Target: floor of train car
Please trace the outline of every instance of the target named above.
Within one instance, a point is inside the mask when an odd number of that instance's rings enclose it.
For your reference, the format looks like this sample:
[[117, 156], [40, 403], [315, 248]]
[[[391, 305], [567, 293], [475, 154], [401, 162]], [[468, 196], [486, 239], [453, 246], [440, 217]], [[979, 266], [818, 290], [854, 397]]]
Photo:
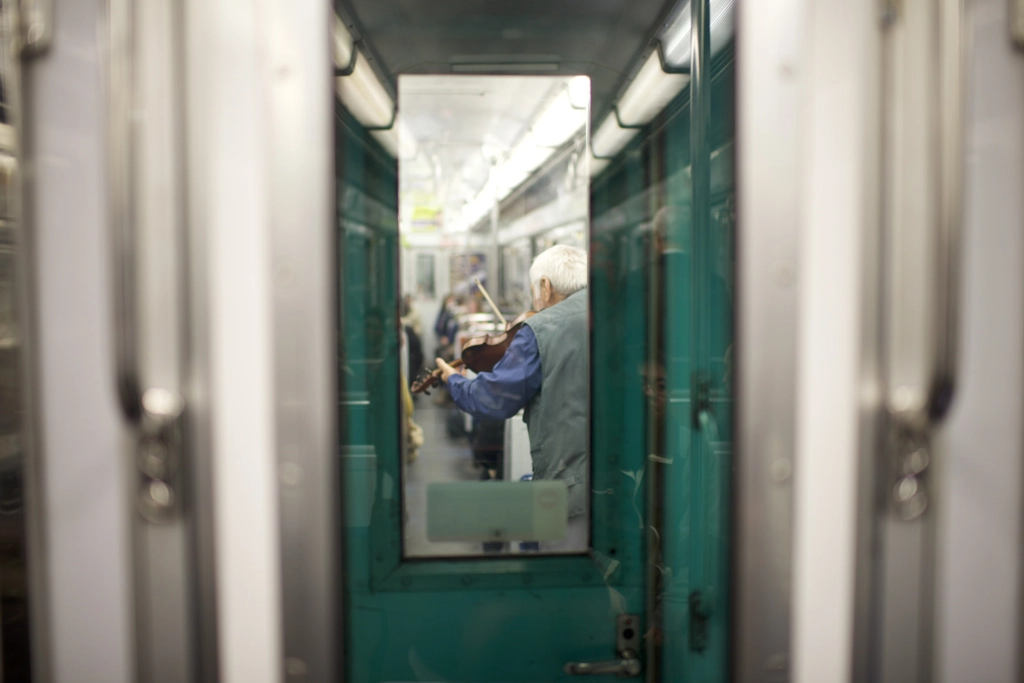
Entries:
[[431, 543], [427, 538], [426, 498], [428, 485], [435, 482], [480, 481], [480, 470], [474, 467], [471, 447], [467, 438], [451, 439], [446, 432], [445, 423], [451, 405], [438, 406], [434, 401], [435, 395], [418, 397], [414, 412], [414, 419], [424, 431], [424, 444], [421, 448], [417, 459], [405, 468], [405, 484], [406, 508], [408, 515], [405, 533], [405, 554], [414, 556], [478, 554], [481, 550], [480, 543]]
[[[407, 518], [405, 529], [405, 555], [413, 557], [479, 555], [483, 549], [480, 543], [460, 542], [442, 543], [432, 542], [427, 539], [427, 488], [430, 483], [461, 481], [480, 481], [481, 471], [474, 466], [472, 450], [467, 437], [453, 439], [447, 435], [446, 420], [452, 404], [438, 405], [436, 392], [416, 397], [413, 418], [424, 431], [424, 445], [420, 448], [419, 457], [411, 464], [406, 465], [404, 487]], [[422, 341], [426, 364], [433, 367], [433, 351], [438, 344], [432, 328], [440, 306], [439, 300], [417, 301], [416, 307], [424, 327]]]

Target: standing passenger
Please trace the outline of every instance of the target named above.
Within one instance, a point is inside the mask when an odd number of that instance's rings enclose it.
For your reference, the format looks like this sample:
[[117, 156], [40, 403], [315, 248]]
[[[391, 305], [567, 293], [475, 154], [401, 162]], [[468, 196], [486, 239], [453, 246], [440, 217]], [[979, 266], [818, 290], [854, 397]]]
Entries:
[[568, 488], [568, 531], [564, 541], [542, 544], [542, 550], [582, 551], [588, 547], [587, 514], [589, 504], [588, 465], [589, 403], [589, 314], [586, 288], [588, 274], [586, 253], [581, 249], [564, 245], [556, 245], [537, 256], [530, 270], [531, 289], [536, 313], [517, 334], [504, 356], [491, 372], [483, 372], [470, 381], [440, 358], [436, 360], [452, 398], [460, 409], [476, 417], [495, 420], [509, 419], [525, 407], [524, 419], [529, 431], [534, 480], [562, 480]]

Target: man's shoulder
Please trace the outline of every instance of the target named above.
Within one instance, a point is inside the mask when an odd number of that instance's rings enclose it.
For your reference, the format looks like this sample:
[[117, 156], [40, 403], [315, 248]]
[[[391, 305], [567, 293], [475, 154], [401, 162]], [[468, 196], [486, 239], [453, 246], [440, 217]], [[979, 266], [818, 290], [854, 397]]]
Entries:
[[533, 327], [569, 317], [582, 316], [588, 314], [587, 295], [587, 290], [583, 289], [560, 302], [539, 312], [526, 320], [527, 324]]
[[589, 320], [588, 309], [585, 296], [581, 303], [578, 297], [575, 301], [566, 300], [534, 315], [527, 320], [527, 324], [538, 338], [538, 344], [540, 344], [540, 337], [548, 337], [552, 334], [562, 334], [578, 328], [583, 331], [587, 328]]

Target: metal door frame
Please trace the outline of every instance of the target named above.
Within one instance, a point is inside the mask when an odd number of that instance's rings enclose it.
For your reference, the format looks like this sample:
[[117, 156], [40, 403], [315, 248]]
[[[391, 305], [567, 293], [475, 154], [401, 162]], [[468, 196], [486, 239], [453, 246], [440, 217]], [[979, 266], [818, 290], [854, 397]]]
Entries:
[[20, 69], [21, 85], [14, 93], [22, 169], [20, 217], [27, 263], [22, 295], [30, 344], [25, 373], [32, 432], [26, 485], [30, 538], [33, 677], [41, 681], [88, 678], [116, 682], [131, 680], [135, 664], [131, 589], [130, 498], [123, 449], [125, 431], [119, 417], [115, 388], [108, 221], [105, 172], [102, 33], [96, 29], [106, 23], [102, 4], [46, 0], [5, 4], [25, 12], [16, 23], [25, 33]]
[[960, 237], [962, 223], [964, 75], [968, 49], [964, 0], [934, 0], [930, 2], [886, 3], [878, 19], [879, 144], [876, 223], [867, 232], [862, 277], [870, 293], [863, 303], [861, 382], [872, 389], [860, 405], [858, 521], [853, 674], [856, 680], [926, 681], [935, 679], [935, 577], [937, 519], [943, 515], [942, 485], [944, 450], [941, 428], [957, 387]]
[[798, 249], [801, 122], [806, 64], [802, 31], [807, 15], [806, 3], [799, 0], [755, 1], [738, 2], [737, 32], [737, 162], [736, 299], [737, 379], [733, 494], [733, 524], [732, 679], [738, 681], [789, 680], [791, 640], [792, 507], [796, 420]]
[[336, 350], [336, 307], [334, 297], [336, 241], [334, 223], [333, 95], [329, 44], [331, 8], [327, 2], [276, 0], [269, 2], [269, 59], [273, 81], [268, 95], [270, 191], [270, 219], [275, 430], [279, 491], [282, 621], [285, 676], [328, 681], [337, 679], [341, 661], [340, 496], [337, 423]]

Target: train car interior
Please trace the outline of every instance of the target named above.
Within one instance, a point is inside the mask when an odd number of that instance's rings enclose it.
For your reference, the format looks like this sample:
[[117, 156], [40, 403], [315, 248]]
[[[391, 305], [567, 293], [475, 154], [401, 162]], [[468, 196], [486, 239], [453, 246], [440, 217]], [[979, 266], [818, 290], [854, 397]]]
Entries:
[[0, 0], [0, 681], [555, 683], [580, 677], [655, 683], [1024, 681], [1024, 163], [1024, 0]]
[[[732, 267], [735, 186], [733, 164], [734, 3], [724, 0], [706, 5], [704, 59], [691, 59], [694, 13], [688, 3], [561, 7], [556, 29], [538, 29], [533, 7], [506, 8], [490, 27], [462, 6], [387, 8], [371, 2], [341, 5], [333, 27], [339, 104], [336, 116], [341, 309], [342, 478], [347, 512], [345, 548], [349, 675], [361, 681], [416, 676], [473, 678], [489, 662], [500, 662], [503, 679], [519, 680], [620, 659], [625, 672], [635, 665], [645, 622], [648, 667], [666, 676], [719, 680], [726, 676], [731, 433]], [[574, 465], [570, 450], [553, 469], [541, 463], [528, 405], [516, 396], [528, 378], [502, 384], [481, 368], [472, 395], [444, 381], [421, 393], [437, 358], [466, 360], [474, 340], [508, 333], [538, 295], [530, 264], [557, 244], [589, 254], [585, 286], [589, 324], [575, 353], [589, 358], [580, 377], [560, 408], [560, 428], [575, 434], [586, 462]], [[419, 629], [424, 611], [449, 610], [447, 630]], [[516, 625], [480, 627], [501, 608], [517, 612]], [[535, 654], [524, 661], [507, 655], [508, 638]], [[700, 123], [690, 114], [697, 82]], [[576, 510], [574, 490], [593, 494]], [[588, 653], [575, 665], [565, 648]], [[582, 413], [584, 428], [574, 431], [572, 413]], [[663, 630], [659, 620], [692, 625]], [[536, 603], [523, 605], [526, 584]], [[571, 540], [566, 526], [585, 526]], [[614, 624], [599, 614], [617, 612]], [[693, 149], [703, 160], [693, 169]]]

